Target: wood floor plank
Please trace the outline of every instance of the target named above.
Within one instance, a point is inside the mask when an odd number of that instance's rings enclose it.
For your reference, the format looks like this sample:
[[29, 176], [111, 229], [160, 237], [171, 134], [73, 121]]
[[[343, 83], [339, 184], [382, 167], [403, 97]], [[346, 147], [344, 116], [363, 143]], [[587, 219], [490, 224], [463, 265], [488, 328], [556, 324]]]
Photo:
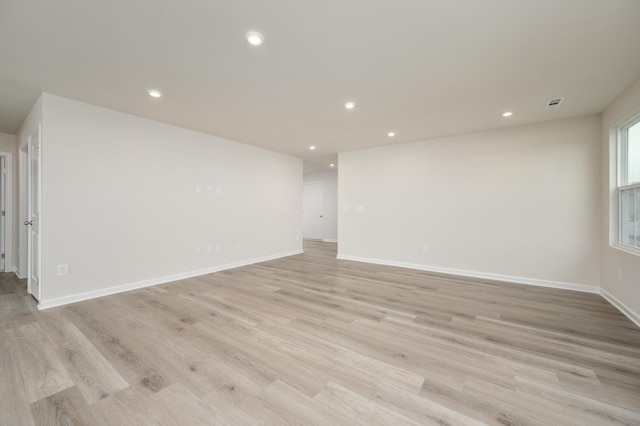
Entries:
[[92, 404], [129, 386], [127, 382], [94, 346], [60, 310], [52, 310], [42, 313], [42, 326], [50, 341], [57, 351], [58, 356], [62, 361], [74, 382], [88, 404]]
[[17, 293], [9, 293], [0, 297], [0, 321], [5, 329], [12, 328], [17, 328], [23, 325], [32, 324], [36, 321], [29, 306], [33, 301], [32, 297]]
[[202, 401], [211, 407], [211, 410], [216, 412], [219, 416], [224, 417], [225, 421], [233, 425], [249, 425], [258, 424], [283, 425], [296, 424], [293, 420], [288, 418], [287, 413], [274, 406], [268, 401], [261, 397], [262, 391], [257, 392], [242, 386], [228, 384], [221, 387], [214, 389], [210, 394], [203, 396]]
[[[262, 388], [251, 379], [257, 377], [253, 374], [243, 374], [245, 370], [241, 369], [240, 374], [234, 358], [224, 358], [229, 348], [225, 348], [225, 352], [218, 351], [210, 338], [193, 325], [184, 323], [174, 318], [165, 317], [163, 312], [150, 305], [141, 316], [129, 307], [129, 299], [127, 298], [111, 308], [111, 312], [117, 312], [122, 319], [129, 324], [129, 332], [146, 342], [145, 347], [162, 355], [162, 359], [157, 363], [156, 367], [162, 366], [162, 370], [171, 381], [180, 381], [199, 397], [209, 393], [216, 388], [245, 385], [248, 389], [261, 389], [272, 381], [272, 378], [264, 380]], [[223, 328], [228, 323], [224, 321], [220, 324]]]
[[19, 361], [13, 350], [13, 346], [9, 340], [4, 330], [0, 329], [0, 381], [3, 385], [0, 385], [0, 424], [6, 424], [33, 425], [34, 423], [25, 389], [21, 372], [18, 365]]
[[152, 425], [158, 425], [162, 424], [162, 419], [151, 402], [148, 397], [148, 390], [141, 386], [135, 385], [127, 388], [98, 401], [90, 406], [91, 419], [94, 424], [108, 426], [112, 425], [125, 426]]
[[24, 283], [12, 274], [0, 274], [0, 425], [52, 424], [129, 425], [188, 424], [288, 424], [555, 425], [640, 425], [640, 329], [598, 295], [338, 260], [335, 244], [305, 240], [305, 254], [298, 255], [69, 305], [39, 312]]
[[129, 384], [140, 384], [151, 393], [155, 393], [171, 383], [164, 373], [148, 360], [146, 349], [125, 333], [123, 327], [113, 327], [112, 317], [108, 312], [104, 315], [100, 315], [99, 302], [91, 301], [86, 304], [76, 304], [65, 309], [65, 313], [78, 328], [116, 369]]
[[[262, 397], [272, 406], [284, 413], [284, 416], [290, 419], [295, 423], [309, 425], [320, 425], [324, 424], [339, 425], [345, 425], [349, 423], [348, 418], [338, 413], [329, 406], [322, 403], [308, 396], [280, 380], [277, 380], [264, 390]], [[349, 418], [353, 422], [355, 419]]]
[[415, 425], [421, 425], [422, 423], [414, 420], [394, 410], [378, 404], [373, 400], [336, 383], [330, 381], [314, 398], [333, 408], [346, 418], [357, 419], [357, 423], [363, 425], [388, 425], [392, 424]]
[[31, 409], [36, 425], [46, 426], [55, 425], [75, 425], [79, 426], [83, 425], [96, 424], [96, 422], [91, 416], [87, 405], [77, 387], [73, 386], [54, 394], [50, 395], [31, 404]]
[[216, 411], [213, 411], [188, 389], [179, 383], [175, 383], [150, 396], [151, 402], [152, 400], [154, 413], [162, 419], [162, 424], [179, 426], [188, 425], [227, 424], [225, 418], [215, 415]]
[[547, 400], [559, 405], [558, 409], [566, 410], [568, 408], [573, 411], [577, 411], [580, 417], [585, 418], [585, 423], [597, 424], [607, 422], [611, 424], [618, 424], [631, 426], [640, 424], [640, 413], [631, 411], [620, 407], [615, 407], [592, 398], [583, 396], [578, 394], [531, 380], [526, 378], [516, 377], [517, 387], [517, 392], [533, 395]]
[[449, 425], [468, 425], [476, 426], [486, 424], [467, 416], [454, 409], [452, 409], [428, 399], [394, 386], [382, 380], [370, 396], [379, 404], [401, 412], [405, 416], [409, 417], [423, 425], [432, 425], [436, 426]]
[[32, 403], [68, 388], [74, 386], [74, 382], [51, 344], [38, 323], [21, 326], [15, 329], [6, 330], [11, 345], [15, 350], [15, 354], [22, 377], [28, 401]]

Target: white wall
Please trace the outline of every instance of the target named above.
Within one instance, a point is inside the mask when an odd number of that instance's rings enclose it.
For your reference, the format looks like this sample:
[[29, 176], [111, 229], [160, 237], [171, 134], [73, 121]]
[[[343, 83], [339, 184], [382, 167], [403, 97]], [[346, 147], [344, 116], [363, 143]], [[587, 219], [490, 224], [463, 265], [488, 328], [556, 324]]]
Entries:
[[15, 154], [16, 150], [16, 136], [8, 134], [0, 133], [0, 151], [5, 152], [9, 152]]
[[[419, 268], [545, 285], [557, 285], [597, 292], [601, 273], [601, 195], [597, 189], [601, 180], [600, 147], [600, 116], [591, 116], [378, 148], [340, 154], [339, 205], [339, 257], [384, 263], [407, 265]], [[427, 253], [422, 253], [422, 244], [427, 244]]]
[[11, 183], [10, 194], [7, 194], [8, 200], [11, 204], [11, 212], [7, 211], [6, 216], [6, 229], [7, 245], [5, 250], [6, 254], [5, 263], [5, 271], [9, 272], [15, 270], [16, 266], [17, 239], [16, 237], [18, 230], [18, 222], [16, 219], [18, 216], [18, 204], [16, 201], [18, 192], [17, 139], [15, 135], [0, 133], [0, 152], [5, 152], [11, 154], [11, 177], [10, 179]]
[[323, 241], [328, 242], [337, 242], [338, 236], [338, 226], [337, 228], [338, 218], [337, 206], [338, 204], [338, 175], [336, 171], [327, 172], [308, 174], [304, 175], [304, 183], [323, 182], [324, 184], [324, 232]]
[[[634, 320], [640, 327], [640, 256], [622, 250], [612, 246], [617, 240], [617, 226], [616, 155], [616, 141], [615, 134], [610, 137], [611, 131], [624, 124], [632, 118], [640, 113], [640, 79], [622, 94], [604, 113], [602, 119], [602, 164], [604, 169], [602, 184], [604, 191], [603, 216], [603, 230], [605, 237], [602, 242], [603, 259], [602, 282], [603, 294]], [[622, 278], [618, 274], [619, 268], [622, 268]]]
[[[43, 93], [44, 136], [42, 146], [42, 306], [44, 307], [227, 267], [301, 252], [302, 242], [297, 238], [302, 232], [302, 161], [296, 158], [114, 111]], [[69, 264], [69, 276], [56, 276], [59, 264]], [[215, 253], [215, 247], [222, 244], [222, 253]], [[214, 247], [214, 254], [208, 254], [208, 246]], [[195, 192], [198, 185], [203, 192]]]

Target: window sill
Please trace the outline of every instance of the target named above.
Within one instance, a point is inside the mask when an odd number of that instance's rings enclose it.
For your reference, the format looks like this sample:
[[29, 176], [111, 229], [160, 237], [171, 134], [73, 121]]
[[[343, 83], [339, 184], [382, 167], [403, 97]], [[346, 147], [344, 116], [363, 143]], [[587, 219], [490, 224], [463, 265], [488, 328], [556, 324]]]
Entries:
[[621, 244], [611, 244], [610, 247], [633, 255], [640, 256], [640, 249], [629, 246], [628, 246]]

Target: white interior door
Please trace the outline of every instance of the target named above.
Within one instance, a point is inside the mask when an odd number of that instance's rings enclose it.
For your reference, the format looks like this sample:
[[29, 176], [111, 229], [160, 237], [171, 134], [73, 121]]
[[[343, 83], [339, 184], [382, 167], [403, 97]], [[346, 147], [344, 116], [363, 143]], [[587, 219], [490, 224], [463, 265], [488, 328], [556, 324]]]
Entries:
[[41, 126], [38, 126], [38, 131], [29, 137], [28, 146], [27, 179], [28, 201], [27, 213], [28, 218], [24, 223], [28, 228], [28, 260], [27, 264], [28, 276], [28, 291], [38, 300], [40, 300], [40, 216], [41, 198], [40, 194], [41, 180], [41, 155], [40, 151], [41, 139]]
[[303, 199], [303, 235], [305, 239], [323, 239], [324, 231], [324, 182], [310, 183], [304, 184]]

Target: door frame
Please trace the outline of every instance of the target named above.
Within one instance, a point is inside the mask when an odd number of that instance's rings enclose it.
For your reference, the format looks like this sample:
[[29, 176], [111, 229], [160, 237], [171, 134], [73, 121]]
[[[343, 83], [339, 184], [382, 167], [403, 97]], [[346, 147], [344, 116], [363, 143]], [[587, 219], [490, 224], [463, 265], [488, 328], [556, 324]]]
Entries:
[[13, 218], [13, 154], [9, 152], [0, 151], [0, 157], [4, 157], [5, 161], [5, 170], [6, 168], [4, 183], [5, 183], [4, 194], [5, 215], [4, 226], [4, 252], [5, 250], [4, 269], [5, 272], [15, 272], [15, 266], [13, 263], [13, 231], [14, 227]]
[[[320, 240], [324, 241], [325, 223], [325, 181], [313, 181], [311, 182], [303, 182], [303, 225], [304, 223], [304, 188], [308, 185], [322, 185], [322, 230]], [[303, 239], [317, 239], [313, 238], [305, 237], [304, 228], [303, 229]]]
[[17, 234], [18, 242], [18, 250], [16, 254], [16, 275], [21, 279], [27, 279], [27, 255], [28, 251], [27, 242], [28, 228], [21, 223], [27, 216], [27, 197], [28, 193], [27, 188], [27, 172], [28, 150], [28, 143], [25, 146], [19, 147], [18, 154], [18, 204], [18, 216], [16, 220], [18, 232]]
[[38, 194], [39, 216], [36, 226], [38, 227], [37, 232], [38, 239], [37, 244], [38, 250], [36, 262], [39, 274], [37, 294], [34, 294], [32, 287], [32, 271], [33, 265], [32, 252], [31, 227], [24, 225], [23, 236], [24, 234], [26, 244], [21, 247], [26, 247], [26, 252], [24, 249], [20, 252], [25, 254], [26, 266], [27, 290], [36, 300], [40, 301], [42, 292], [41, 269], [42, 261], [41, 246], [42, 189], [42, 125], [38, 124], [36, 131], [28, 136], [25, 150], [21, 150], [21, 167], [21, 171], [25, 172], [21, 174], [21, 178], [24, 177], [24, 198], [26, 202], [20, 206], [24, 208], [24, 217], [28, 221], [32, 219], [32, 191], [31, 184], [32, 175], [31, 170], [32, 164], [30, 156], [31, 142], [33, 137], [37, 135], [39, 148], [38, 159]]

